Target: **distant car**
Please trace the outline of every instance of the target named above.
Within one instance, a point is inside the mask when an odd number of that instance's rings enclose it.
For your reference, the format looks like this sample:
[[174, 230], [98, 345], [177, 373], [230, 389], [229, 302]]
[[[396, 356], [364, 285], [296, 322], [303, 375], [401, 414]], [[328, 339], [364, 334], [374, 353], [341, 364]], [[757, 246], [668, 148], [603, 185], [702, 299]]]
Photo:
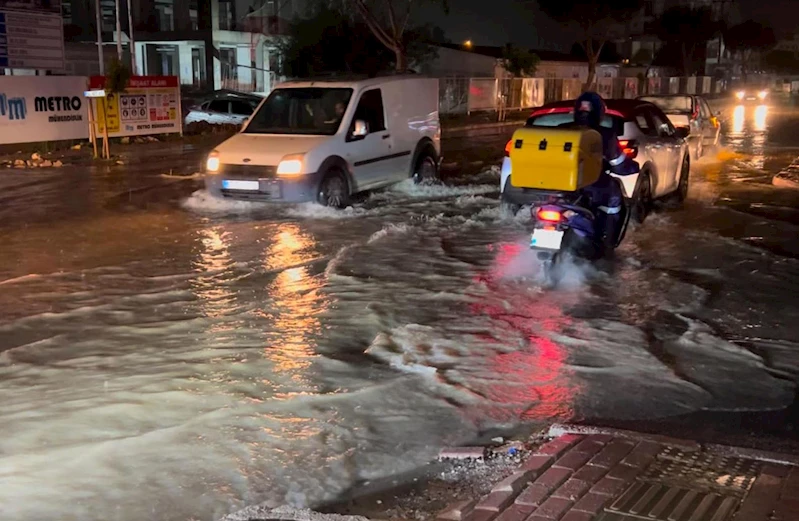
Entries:
[[703, 156], [706, 151], [718, 145], [721, 127], [718, 119], [711, 110], [707, 102], [703, 97], [694, 95], [664, 95], [660, 96], [642, 96], [637, 99], [653, 103], [659, 107], [667, 116], [674, 127], [678, 128], [683, 127], [689, 130], [688, 142], [694, 159], [697, 160]]
[[185, 118], [185, 125], [200, 122], [206, 122], [210, 124], [217, 124], [242, 125], [253, 113], [263, 98], [254, 96], [231, 94], [223, 94], [211, 99], [207, 100], [191, 108]]
[[437, 179], [440, 161], [439, 80], [407, 75], [371, 78], [312, 80], [288, 82], [277, 86], [238, 133], [215, 148], [207, 157], [205, 183], [208, 192], [217, 197], [256, 201], [293, 202], [316, 202], [324, 206], [347, 207], [351, 194], [383, 187], [411, 178], [418, 182]]
[[736, 100], [743, 103], [749, 103], [753, 102], [758, 103], [764, 103], [768, 97], [769, 93], [768, 89], [761, 86], [753, 86], [749, 86], [741, 87], [733, 90], [734, 94]]
[[[626, 154], [637, 161], [640, 167], [640, 173], [618, 177], [622, 183], [625, 197], [630, 200], [633, 218], [641, 223], [646, 217], [654, 199], [674, 194], [681, 201], [687, 194], [690, 171], [690, 154], [686, 139], [687, 129], [675, 129], [666, 116], [656, 105], [642, 100], [608, 99], [606, 103], [607, 109], [602, 125], [614, 129]], [[562, 101], [545, 105], [532, 113], [525, 126], [555, 127], [572, 124], [574, 101]], [[501, 170], [500, 188], [502, 202], [513, 206], [535, 204], [538, 196], [534, 190], [515, 187], [510, 183], [511, 163], [509, 155], [511, 140], [506, 147], [506, 151]]]

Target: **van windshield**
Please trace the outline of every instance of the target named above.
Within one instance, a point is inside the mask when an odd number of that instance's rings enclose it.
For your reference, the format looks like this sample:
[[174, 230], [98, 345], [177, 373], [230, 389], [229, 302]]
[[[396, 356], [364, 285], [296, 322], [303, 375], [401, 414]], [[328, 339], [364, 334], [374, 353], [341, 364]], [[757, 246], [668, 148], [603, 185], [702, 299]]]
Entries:
[[332, 135], [337, 133], [353, 91], [348, 88], [312, 88], [291, 88], [275, 89], [262, 104], [260, 108], [252, 117], [244, 132], [254, 134], [291, 134], [314, 135]]

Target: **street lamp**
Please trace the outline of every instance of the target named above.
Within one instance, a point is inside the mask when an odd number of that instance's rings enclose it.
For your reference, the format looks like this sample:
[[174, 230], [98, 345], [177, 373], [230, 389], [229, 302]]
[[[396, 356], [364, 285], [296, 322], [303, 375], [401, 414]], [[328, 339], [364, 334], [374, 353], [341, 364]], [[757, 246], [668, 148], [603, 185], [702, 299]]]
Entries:
[[470, 49], [472, 48], [472, 41], [470, 40], [466, 40], [463, 44], [465, 48]]

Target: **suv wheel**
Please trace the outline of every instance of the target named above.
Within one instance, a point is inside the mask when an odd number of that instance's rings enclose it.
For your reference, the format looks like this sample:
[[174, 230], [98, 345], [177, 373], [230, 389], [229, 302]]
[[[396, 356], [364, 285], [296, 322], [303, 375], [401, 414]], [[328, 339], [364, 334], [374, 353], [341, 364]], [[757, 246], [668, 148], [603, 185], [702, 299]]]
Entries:
[[321, 205], [336, 208], [343, 208], [347, 206], [349, 201], [349, 190], [346, 178], [341, 170], [335, 169], [326, 174], [320, 186], [317, 198], [317, 202]]
[[632, 212], [631, 216], [634, 221], [639, 224], [643, 223], [648, 215], [652, 205], [652, 197], [651, 178], [648, 172], [646, 172], [640, 177], [636, 193], [632, 201]]
[[687, 197], [689, 185], [690, 169], [690, 161], [687, 155], [686, 155], [683, 160], [680, 172], [680, 176], [677, 190], [675, 191], [674, 196], [675, 200], [679, 203], [683, 203]]

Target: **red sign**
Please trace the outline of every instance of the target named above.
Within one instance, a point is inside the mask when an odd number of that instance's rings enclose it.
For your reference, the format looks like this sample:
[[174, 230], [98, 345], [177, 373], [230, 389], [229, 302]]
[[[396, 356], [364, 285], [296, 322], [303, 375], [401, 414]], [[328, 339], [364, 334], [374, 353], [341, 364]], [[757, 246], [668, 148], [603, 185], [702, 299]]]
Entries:
[[[128, 83], [128, 88], [178, 88], [178, 78], [175, 76], [132, 76]], [[90, 81], [89, 90], [102, 89], [105, 85], [105, 77], [101, 76], [91, 76]]]

